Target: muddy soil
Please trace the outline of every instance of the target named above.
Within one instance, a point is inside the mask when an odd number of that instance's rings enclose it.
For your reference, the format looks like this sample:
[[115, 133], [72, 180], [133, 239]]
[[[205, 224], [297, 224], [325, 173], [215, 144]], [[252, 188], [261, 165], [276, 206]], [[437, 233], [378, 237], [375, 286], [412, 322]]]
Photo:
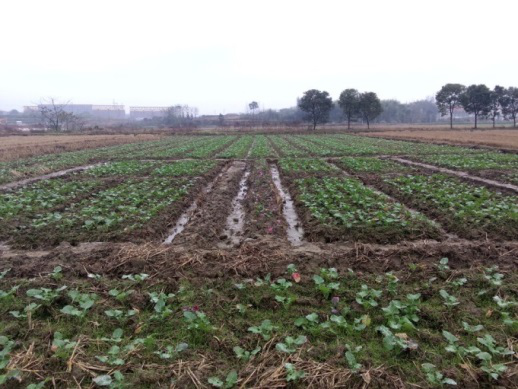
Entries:
[[[271, 273], [273, 278], [284, 275], [288, 264], [294, 263], [302, 274], [318, 273], [320, 267], [335, 267], [340, 271], [346, 272], [350, 268], [357, 272], [382, 273], [393, 270], [408, 269], [411, 263], [419, 268], [436, 267], [439, 259], [443, 257], [449, 258], [449, 265], [454, 271], [481, 266], [499, 265], [502, 270], [515, 270], [518, 265], [518, 242], [471, 241], [455, 240], [440, 242], [427, 240], [389, 245], [365, 244], [305, 244], [295, 248], [284, 240], [271, 238], [244, 242], [239, 248], [210, 250], [176, 245], [117, 243], [98, 243], [82, 244], [76, 247], [64, 244], [47, 252], [39, 251], [37, 255], [22, 251], [12, 251], [0, 246], [0, 269], [11, 268], [8, 277], [31, 278], [50, 271], [60, 264], [66, 277], [86, 277], [88, 273], [100, 274], [107, 277], [118, 278], [124, 274], [148, 273], [156, 280], [179, 279], [188, 275], [193, 278], [248, 277], [253, 278]], [[415, 277], [410, 270], [407, 277]]]
[[282, 214], [282, 199], [276, 190], [270, 174], [268, 163], [264, 160], [255, 160], [251, 166], [250, 171], [250, 176], [248, 181], [250, 185], [247, 195], [244, 200], [245, 220], [245, 234], [246, 238], [255, 240], [260, 239], [265, 236], [271, 236], [281, 239], [286, 236], [286, 222]]
[[228, 236], [222, 234], [225, 227], [225, 222], [231, 210], [232, 201], [239, 188], [239, 183], [244, 173], [246, 167], [246, 163], [241, 161], [234, 161], [224, 173], [217, 180], [210, 194], [199, 199], [199, 204], [192, 217], [183, 232], [176, 237], [172, 244], [175, 245], [197, 245], [200, 247], [209, 247], [213, 246], [219, 242], [228, 239]]

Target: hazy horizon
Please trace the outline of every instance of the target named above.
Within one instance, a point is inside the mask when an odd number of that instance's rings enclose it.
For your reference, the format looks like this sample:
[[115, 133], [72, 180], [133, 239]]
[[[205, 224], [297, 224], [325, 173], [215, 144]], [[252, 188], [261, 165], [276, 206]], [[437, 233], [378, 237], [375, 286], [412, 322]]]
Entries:
[[518, 10], [518, 3], [510, 0], [496, 0], [488, 7], [486, 2], [460, 0], [455, 2], [375, 1], [349, 4], [337, 1], [310, 2], [306, 1], [265, 2], [254, 4], [236, 1], [175, 3], [163, 1], [131, 2], [94, 0], [89, 2], [27, 1], [3, 4], [5, 19], [0, 26], [2, 41], [0, 68], [0, 110], [21, 109], [23, 105], [32, 105], [49, 96], [74, 103], [111, 104], [115, 102], [129, 106], [165, 106], [184, 104], [199, 108], [199, 114], [242, 113], [249, 102], [256, 100], [264, 110], [292, 107], [305, 90], [314, 88], [328, 91], [335, 100], [345, 87], [376, 92], [381, 99], [397, 99], [405, 103], [433, 95], [446, 83], [517, 86], [518, 53], [513, 48], [514, 18]]

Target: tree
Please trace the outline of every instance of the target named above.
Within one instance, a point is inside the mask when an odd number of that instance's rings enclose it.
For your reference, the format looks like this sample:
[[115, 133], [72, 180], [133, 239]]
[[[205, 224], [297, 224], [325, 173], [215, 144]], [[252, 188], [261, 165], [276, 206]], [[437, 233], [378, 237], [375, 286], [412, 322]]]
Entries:
[[461, 107], [461, 97], [465, 91], [465, 86], [460, 84], [445, 84], [441, 89], [436, 95], [436, 103], [441, 116], [446, 116], [449, 112], [450, 118], [450, 128], [453, 129], [453, 113], [455, 109]]
[[502, 108], [502, 112], [505, 118], [513, 119], [513, 125], [516, 129], [516, 119], [518, 115], [518, 88], [514, 87], [510, 87], [505, 89], [502, 97], [501, 98], [500, 103]]
[[350, 129], [350, 123], [352, 118], [359, 114], [359, 103], [360, 97], [359, 92], [355, 89], [345, 89], [340, 95], [338, 102], [338, 104], [342, 110], [344, 114], [347, 119], [347, 128]]
[[302, 98], [299, 99], [298, 106], [302, 111], [306, 113], [306, 120], [310, 121], [313, 126], [313, 130], [315, 130], [318, 123], [324, 123], [328, 121], [329, 113], [333, 107], [333, 102], [328, 92], [312, 89], [305, 92]]
[[69, 115], [65, 110], [66, 104], [58, 104], [54, 98], [49, 98], [46, 104], [42, 104], [38, 105], [41, 116], [42, 121], [45, 127], [55, 132], [58, 132], [62, 130], [63, 124], [67, 121], [71, 121], [71, 117]]
[[491, 90], [485, 85], [481, 84], [479, 85], [473, 85], [469, 86], [466, 90], [461, 96], [460, 100], [463, 108], [466, 112], [474, 115], [475, 119], [474, 127], [476, 130], [479, 116], [483, 117], [489, 114], [491, 102]]
[[359, 101], [359, 111], [363, 119], [366, 121], [368, 128], [370, 128], [370, 122], [380, 115], [383, 111], [380, 100], [377, 95], [373, 92], [365, 92], [360, 94]]
[[218, 117], [218, 125], [221, 127], [225, 126], [224, 125], [224, 116], [220, 113]]
[[501, 105], [500, 103], [505, 92], [505, 88], [497, 85], [494, 90], [490, 91], [490, 104], [489, 109], [488, 116], [492, 121], [494, 129], [496, 125], [496, 119], [501, 113]]
[[249, 108], [252, 113], [253, 116], [255, 112], [255, 110], [259, 108], [259, 104], [255, 101], [253, 101], [248, 105], [249, 107]]

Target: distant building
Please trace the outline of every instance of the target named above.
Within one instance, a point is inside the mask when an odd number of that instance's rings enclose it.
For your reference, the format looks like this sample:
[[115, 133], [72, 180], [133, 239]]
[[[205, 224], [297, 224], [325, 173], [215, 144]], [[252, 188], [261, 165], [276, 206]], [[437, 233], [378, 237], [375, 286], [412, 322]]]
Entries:
[[136, 120], [151, 119], [155, 117], [164, 117], [167, 115], [167, 111], [170, 107], [141, 107], [143, 106], [137, 107], [138, 106], [130, 107], [130, 119]]
[[[78, 116], [95, 118], [96, 119], [125, 119], [125, 110], [123, 105], [103, 105], [81, 104], [62, 104], [61, 106], [65, 112], [71, 113]], [[42, 104], [35, 106], [24, 106], [24, 114], [31, 114], [38, 113], [41, 107], [46, 107], [50, 108], [53, 106], [49, 104]]]

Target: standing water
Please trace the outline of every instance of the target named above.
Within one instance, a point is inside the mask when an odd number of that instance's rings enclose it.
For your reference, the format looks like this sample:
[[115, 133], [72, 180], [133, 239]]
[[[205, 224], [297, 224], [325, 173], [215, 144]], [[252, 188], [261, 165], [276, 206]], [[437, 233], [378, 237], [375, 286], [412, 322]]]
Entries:
[[288, 240], [295, 246], [301, 245], [302, 243], [304, 233], [295, 210], [294, 204], [290, 194], [286, 191], [284, 189], [281, 182], [279, 172], [275, 165], [270, 165], [271, 173], [273, 181], [283, 201], [283, 214], [287, 223], [288, 223], [287, 234]]
[[245, 215], [243, 208], [243, 201], [248, 191], [248, 186], [247, 181], [250, 174], [249, 169], [244, 174], [239, 184], [239, 189], [238, 193], [232, 202], [232, 210], [227, 218], [226, 227], [224, 233], [229, 239], [230, 241], [227, 246], [235, 246], [239, 244], [242, 238], [242, 234], [244, 229]]

